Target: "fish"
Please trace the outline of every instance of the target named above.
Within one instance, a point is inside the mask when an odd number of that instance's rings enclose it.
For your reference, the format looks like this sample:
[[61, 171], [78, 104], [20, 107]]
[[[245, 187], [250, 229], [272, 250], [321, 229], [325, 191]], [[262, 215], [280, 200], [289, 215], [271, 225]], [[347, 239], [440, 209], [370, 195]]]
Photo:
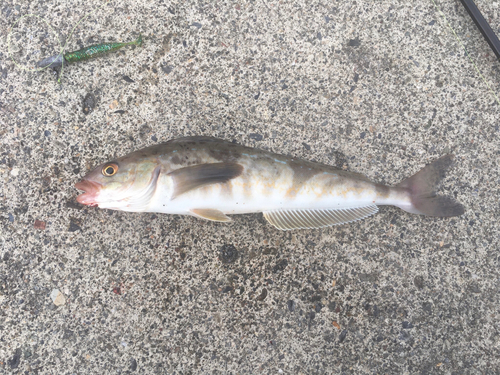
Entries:
[[439, 217], [452, 217], [464, 214], [464, 207], [453, 198], [435, 194], [436, 187], [454, 161], [452, 155], [443, 156], [393, 187], [373, 182], [361, 174], [342, 170], [331, 166], [241, 145], [216, 138], [201, 136], [191, 136], [171, 140], [136, 151], [98, 166], [74, 186], [84, 192], [76, 197], [80, 204], [107, 209], [136, 212], [149, 212], [186, 215], [217, 222], [230, 222], [230, 215], [262, 212], [265, 219], [276, 228], [282, 230], [322, 228], [364, 219], [378, 212], [378, 206], [391, 205], [410, 213]]
[[60, 54], [42, 59], [36, 64], [40, 68], [44, 68], [48, 67], [55, 68], [59, 68], [63, 66], [63, 64], [87, 60], [121, 48], [125, 46], [132, 45], [141, 46], [143, 42], [141, 34], [135, 41], [119, 43], [118, 42], [112, 43], [106, 43], [88, 46], [76, 51], [65, 53], [67, 54]]

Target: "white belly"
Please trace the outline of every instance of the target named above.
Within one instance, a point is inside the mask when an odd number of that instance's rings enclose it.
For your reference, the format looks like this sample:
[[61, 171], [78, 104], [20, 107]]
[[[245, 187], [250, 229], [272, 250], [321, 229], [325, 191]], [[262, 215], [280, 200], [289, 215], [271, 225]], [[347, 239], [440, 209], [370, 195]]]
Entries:
[[298, 191], [293, 190], [293, 182], [290, 177], [285, 176], [276, 181], [257, 179], [247, 180], [238, 178], [228, 183], [210, 185], [187, 192], [172, 199], [172, 182], [160, 183], [148, 209], [149, 212], [156, 212], [174, 214], [189, 214], [190, 209], [215, 209], [230, 215], [270, 211], [280, 209], [341, 209], [365, 206], [375, 203], [376, 195], [375, 190], [369, 188], [354, 190], [348, 188], [334, 187], [329, 184], [325, 185], [322, 180], [322, 175], [301, 187]]

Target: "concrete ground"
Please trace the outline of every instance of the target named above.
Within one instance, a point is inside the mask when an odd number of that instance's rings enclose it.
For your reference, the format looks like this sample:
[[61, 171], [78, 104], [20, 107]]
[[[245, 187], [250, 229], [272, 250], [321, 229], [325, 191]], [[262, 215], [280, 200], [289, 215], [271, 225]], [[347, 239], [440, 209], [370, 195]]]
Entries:
[[[500, 372], [499, 299], [500, 141], [499, 106], [487, 85], [498, 94], [500, 66], [458, 0], [436, 0], [484, 76], [483, 82], [431, 0], [397, 1], [193, 1], [112, 1], [84, 20], [70, 37], [76, 23], [105, 2], [96, 0], [38, 1], [3, 0], [0, 11], [0, 374], [139, 374], [222, 373], [491, 374]], [[465, 205], [465, 215], [450, 219], [419, 217], [388, 206], [375, 216], [353, 224], [324, 229], [281, 232], [268, 225], [260, 215], [237, 216], [231, 224], [204, 222], [190, 217], [105, 211], [77, 205], [75, 184], [92, 166], [142, 147], [184, 135], [208, 135], [361, 172], [378, 182], [395, 184], [445, 153], [454, 153], [457, 161], [439, 190], [456, 198]], [[59, 84], [51, 71], [33, 72], [29, 70], [38, 59], [58, 53], [58, 43], [68, 41], [67, 52], [90, 44], [133, 40], [142, 32], [145, 45], [65, 67]], [[476, 0], [494, 30], [500, 31], [500, 1]], [[9, 60], [7, 36], [16, 20], [29, 13], [45, 18], [56, 34], [38, 17], [23, 17], [11, 31], [11, 51], [18, 65]]]

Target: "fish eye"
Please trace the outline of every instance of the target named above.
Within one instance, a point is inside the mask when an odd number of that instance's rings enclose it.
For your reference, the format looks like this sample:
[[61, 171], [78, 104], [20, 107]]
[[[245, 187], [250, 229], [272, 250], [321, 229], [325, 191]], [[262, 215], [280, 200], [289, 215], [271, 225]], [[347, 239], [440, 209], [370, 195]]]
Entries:
[[102, 169], [102, 174], [105, 176], [109, 177], [115, 175], [118, 170], [118, 165], [117, 165], [113, 163], [109, 163], [111, 164], [106, 164]]

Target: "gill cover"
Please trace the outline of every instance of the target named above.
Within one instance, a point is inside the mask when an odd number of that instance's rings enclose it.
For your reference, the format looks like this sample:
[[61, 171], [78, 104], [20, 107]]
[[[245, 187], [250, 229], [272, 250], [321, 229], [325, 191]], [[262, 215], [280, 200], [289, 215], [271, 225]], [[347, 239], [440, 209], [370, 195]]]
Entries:
[[150, 182], [144, 190], [129, 197], [125, 199], [127, 203], [125, 207], [121, 208], [122, 210], [127, 211], [142, 212], [146, 211], [149, 206], [150, 202], [156, 191], [158, 179], [160, 174], [161, 167], [159, 166], [154, 169]]

